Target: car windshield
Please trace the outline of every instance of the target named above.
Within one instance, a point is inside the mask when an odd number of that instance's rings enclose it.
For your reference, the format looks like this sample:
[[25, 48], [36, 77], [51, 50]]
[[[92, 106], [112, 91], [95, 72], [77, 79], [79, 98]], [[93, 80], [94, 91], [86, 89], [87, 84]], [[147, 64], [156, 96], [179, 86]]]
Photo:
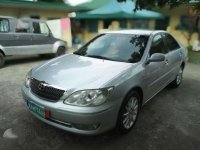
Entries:
[[147, 35], [127, 34], [120, 34], [110, 33], [108, 34], [101, 34], [96, 37], [89, 42], [74, 53], [74, 54], [83, 56], [96, 58], [101, 59], [116, 61], [124, 62], [135, 63], [140, 61], [142, 57], [148, 41], [148, 37]]

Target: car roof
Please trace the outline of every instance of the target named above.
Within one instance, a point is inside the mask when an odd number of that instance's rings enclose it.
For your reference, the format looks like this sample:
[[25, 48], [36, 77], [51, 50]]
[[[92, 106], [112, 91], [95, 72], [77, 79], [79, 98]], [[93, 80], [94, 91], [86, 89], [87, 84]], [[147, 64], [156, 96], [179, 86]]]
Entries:
[[124, 30], [110, 31], [104, 33], [122, 34], [131, 34], [142, 35], [146, 35], [155, 34], [159, 32], [165, 32], [167, 31], [155, 30], [137, 30], [133, 29], [135, 30], [131, 29], [133, 30]]
[[22, 17], [20, 18], [19, 19], [30, 21], [29, 20], [31, 21], [38, 22], [47, 22], [45, 21], [40, 19], [36, 19], [25, 17]]
[[13, 18], [15, 17], [7, 16], [0, 16], [0, 18], [8, 19]]
[[[45, 20], [37, 19], [30, 18], [26, 17], [19, 17], [21, 18], [17, 18], [15, 19], [20, 19], [33, 21], [38, 22], [47, 22]], [[8, 16], [0, 16], [0, 18], [8, 19], [12, 19], [16, 17]]]

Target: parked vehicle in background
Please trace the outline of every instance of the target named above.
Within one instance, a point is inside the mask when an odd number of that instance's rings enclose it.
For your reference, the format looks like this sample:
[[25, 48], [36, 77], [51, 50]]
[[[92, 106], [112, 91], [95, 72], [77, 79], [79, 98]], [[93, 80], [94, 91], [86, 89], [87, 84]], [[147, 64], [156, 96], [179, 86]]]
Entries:
[[165, 31], [127, 30], [123, 31], [114, 31], [98, 35], [93, 39], [78, 50], [72, 54], [66, 55], [52, 60], [33, 69], [27, 74], [25, 83], [22, 87], [22, 92], [26, 103], [30, 112], [41, 120], [51, 125], [71, 132], [83, 134], [97, 134], [111, 129], [115, 127], [122, 133], [127, 133], [132, 129], [137, 120], [141, 107], [149, 100], [169, 84], [173, 87], [177, 87], [181, 84], [185, 61], [184, 47], [171, 35]]
[[9, 56], [18, 55], [36, 55], [34, 54], [44, 55], [59, 56], [63, 54], [65, 54], [67, 46], [66, 47], [66, 43], [62, 40], [54, 38], [48, 26], [45, 21], [38, 20], [34, 19], [24, 18], [19, 19], [12, 17], [10, 17], [0, 16], [0, 67], [4, 66], [5, 61], [5, 57]]

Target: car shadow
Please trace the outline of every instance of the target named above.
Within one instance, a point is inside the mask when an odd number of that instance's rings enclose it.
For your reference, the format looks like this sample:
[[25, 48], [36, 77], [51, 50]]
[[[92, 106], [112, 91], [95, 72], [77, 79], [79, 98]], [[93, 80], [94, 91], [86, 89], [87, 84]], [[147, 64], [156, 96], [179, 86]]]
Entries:
[[[176, 126], [179, 126], [184, 129], [190, 134], [197, 136], [200, 130], [188, 124], [197, 122], [197, 118], [199, 113], [199, 108], [200, 104], [198, 99], [199, 95], [199, 89], [200, 81], [186, 77], [180, 87], [175, 89], [165, 88], [143, 107], [137, 122], [132, 130], [129, 134], [121, 135], [115, 131], [106, 132], [99, 135], [88, 136], [70, 133], [64, 130], [58, 129], [43, 122], [34, 117], [27, 110], [24, 103], [20, 104], [23, 107], [16, 107], [18, 110], [18, 115], [11, 115], [6, 113], [5, 118], [10, 118], [9, 124], [13, 125], [13, 132], [18, 135], [17, 144], [20, 148], [23, 144], [23, 149], [41, 149], [45, 147], [48, 149], [73, 149], [102, 150], [120, 149], [118, 150], [133, 149], [146, 149], [151, 145], [160, 149], [164, 149], [168, 144], [172, 147], [178, 146], [183, 143], [190, 150], [191, 142], [199, 146], [198, 140], [193, 138], [184, 138], [185, 134]], [[191, 115], [187, 112], [191, 112], [197, 116], [189, 119], [187, 117], [183, 117], [183, 115]], [[16, 146], [16, 143], [12, 142], [11, 146]], [[19, 106], [19, 104], [13, 103], [17, 106]], [[9, 141], [4, 140], [5, 143]], [[3, 130], [0, 134], [3, 134]]]
[[6, 59], [5, 66], [3, 67], [6, 67], [18, 64], [33, 63], [33, 62], [44, 61], [50, 60], [52, 58], [37, 56], [39, 55], [35, 55], [33, 56], [11, 56], [7, 58]]

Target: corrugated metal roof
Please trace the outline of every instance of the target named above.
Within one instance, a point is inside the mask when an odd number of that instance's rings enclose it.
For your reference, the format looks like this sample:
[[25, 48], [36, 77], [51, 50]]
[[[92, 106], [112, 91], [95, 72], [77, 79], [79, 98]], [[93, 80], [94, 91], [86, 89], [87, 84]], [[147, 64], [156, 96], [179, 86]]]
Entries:
[[77, 6], [85, 9], [86, 10], [91, 10], [96, 9], [100, 7], [104, 6], [110, 2], [112, 0], [92, 0], [88, 2], [87, 2], [77, 5]]
[[82, 19], [104, 19], [121, 18], [139, 18], [154, 19], [158, 19], [166, 17], [162, 14], [154, 11], [146, 10], [139, 10], [135, 12], [133, 10], [134, 6], [134, 2], [130, 0], [128, 0], [125, 2], [120, 3], [115, 0], [111, 0], [108, 4], [102, 7], [98, 8], [94, 10], [83, 13], [77, 13], [77, 16], [76, 14], [75, 18]]
[[40, 2], [42, 1], [37, 2], [31, 1], [15, 0], [0, 0], [0, 6], [7, 7], [25, 8], [27, 8], [41, 9], [54, 10], [60, 10], [71, 11], [82, 10], [85, 8], [78, 6], [76, 7], [68, 5], [69, 4], [54, 2]]

